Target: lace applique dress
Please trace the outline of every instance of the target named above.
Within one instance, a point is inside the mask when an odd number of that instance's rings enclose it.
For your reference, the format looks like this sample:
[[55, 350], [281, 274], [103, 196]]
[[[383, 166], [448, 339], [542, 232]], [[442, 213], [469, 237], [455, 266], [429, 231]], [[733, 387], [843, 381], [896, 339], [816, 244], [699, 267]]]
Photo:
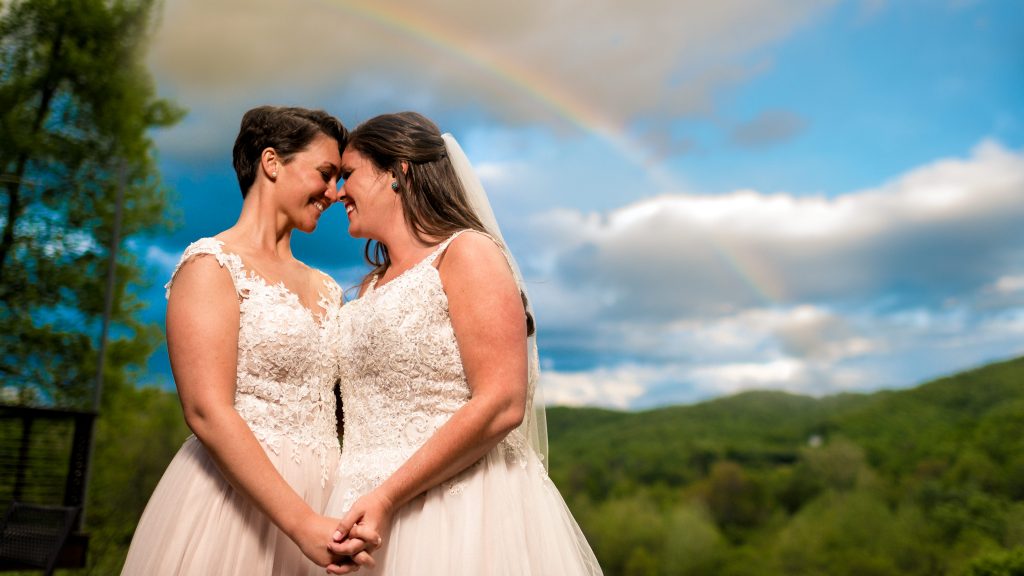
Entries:
[[[340, 287], [325, 275], [319, 303], [323, 313], [314, 315], [283, 283], [271, 284], [245, 268], [240, 256], [223, 251], [221, 241], [206, 237], [188, 246], [175, 271], [195, 257], [213, 257], [230, 274], [239, 299], [240, 318], [235, 406], [280, 474], [315, 511], [321, 512], [330, 493], [339, 450], [333, 388], [337, 373], [337, 356], [329, 347], [336, 338], [342, 298]], [[304, 558], [298, 547], [243, 495], [235, 491], [224, 478], [200, 441], [191, 435], [172, 460], [147, 505], [136, 530], [122, 575], [174, 575], [261, 576], [302, 574], [316, 566]], [[173, 279], [166, 285], [169, 296]]]
[[[389, 477], [471, 397], [448, 310], [448, 301], [434, 262], [458, 233], [439, 245], [429, 257], [379, 288], [373, 279], [363, 296], [346, 304], [340, 316], [339, 346], [344, 417], [343, 449], [335, 488], [325, 514], [341, 517], [359, 497], [373, 490]], [[360, 574], [474, 576], [565, 576], [601, 574], [601, 570], [587, 542], [541, 462], [517, 429], [471, 467], [409, 502], [395, 514], [384, 547], [373, 554], [379, 566], [374, 570], [362, 568]]]

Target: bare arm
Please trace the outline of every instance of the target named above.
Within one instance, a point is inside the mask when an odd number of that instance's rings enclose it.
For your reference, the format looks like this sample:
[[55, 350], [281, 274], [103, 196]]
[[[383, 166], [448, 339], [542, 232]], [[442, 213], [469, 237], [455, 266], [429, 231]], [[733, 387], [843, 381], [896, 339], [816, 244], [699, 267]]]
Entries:
[[342, 535], [356, 523], [384, 534], [394, 511], [418, 495], [448, 479], [480, 459], [521, 423], [525, 412], [527, 379], [526, 333], [522, 300], [505, 257], [491, 239], [472, 233], [460, 236], [450, 245], [439, 269], [448, 299], [450, 316], [472, 396], [422, 447], [379, 487], [356, 503], [338, 526]]
[[337, 522], [316, 514], [279, 474], [247, 425], [234, 408], [240, 315], [237, 297], [229, 274], [219, 266], [214, 258], [202, 256], [182, 266], [176, 276], [169, 296], [166, 325], [169, 356], [186, 422], [207, 450], [228, 482], [251, 501], [290, 538], [297, 543], [304, 554], [319, 565], [325, 566], [333, 559], [326, 543]]

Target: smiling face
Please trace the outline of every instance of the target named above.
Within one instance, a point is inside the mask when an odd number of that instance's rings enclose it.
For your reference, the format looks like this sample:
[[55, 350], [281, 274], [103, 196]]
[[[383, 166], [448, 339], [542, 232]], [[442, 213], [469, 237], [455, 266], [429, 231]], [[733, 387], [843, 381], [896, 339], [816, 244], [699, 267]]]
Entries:
[[345, 150], [341, 158], [342, 175], [344, 182], [340, 192], [340, 200], [344, 205], [349, 221], [349, 232], [352, 237], [381, 240], [384, 233], [397, 222], [404, 222], [400, 196], [391, 188], [392, 178], [388, 172], [380, 170], [368, 159], [349, 145]]
[[325, 135], [319, 135], [306, 148], [290, 157], [287, 162], [279, 162], [277, 167], [276, 186], [283, 214], [294, 227], [308, 233], [315, 229], [320, 216], [338, 197], [338, 181], [340, 173], [341, 161], [337, 141]]

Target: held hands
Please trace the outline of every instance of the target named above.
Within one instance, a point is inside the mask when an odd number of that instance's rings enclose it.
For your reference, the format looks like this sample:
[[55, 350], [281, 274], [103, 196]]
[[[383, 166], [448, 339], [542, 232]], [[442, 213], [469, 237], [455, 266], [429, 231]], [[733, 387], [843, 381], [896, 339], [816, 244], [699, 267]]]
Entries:
[[342, 574], [357, 571], [361, 566], [375, 567], [375, 562], [369, 552], [373, 549], [366, 543], [378, 540], [379, 536], [374, 532], [366, 530], [356, 530], [344, 543], [326, 542], [324, 536], [334, 533], [339, 520], [312, 513], [310, 518], [300, 523], [293, 539], [305, 555], [318, 566], [325, 567], [332, 566], [346, 569]]
[[326, 567], [329, 574], [346, 574], [356, 571], [362, 565], [374, 566], [361, 561], [363, 556], [369, 557], [369, 553], [381, 547], [390, 524], [393, 512], [393, 505], [391, 500], [377, 491], [374, 491], [357, 500], [337, 526], [336, 530], [333, 534], [333, 540], [328, 546], [329, 551], [337, 558], [345, 558], [353, 540], [360, 542], [362, 552], [354, 557], [355, 563], [332, 563]]

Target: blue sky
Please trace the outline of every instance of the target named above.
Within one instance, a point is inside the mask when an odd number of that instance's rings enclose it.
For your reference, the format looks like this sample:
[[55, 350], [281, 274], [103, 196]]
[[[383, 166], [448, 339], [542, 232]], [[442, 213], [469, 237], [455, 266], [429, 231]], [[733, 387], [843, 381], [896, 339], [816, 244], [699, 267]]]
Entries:
[[[1017, 0], [794, 1], [740, 0], [713, 3], [655, 0], [632, 6], [571, 0], [525, 0], [516, 4], [303, 0], [283, 6], [266, 0], [169, 0], [149, 58], [160, 92], [190, 109], [185, 122], [154, 135], [164, 179], [177, 193], [184, 223], [176, 232], [137, 243], [151, 267], [150, 318], [163, 320], [162, 285], [187, 242], [232, 225], [240, 203], [230, 166], [230, 149], [242, 112], [255, 104], [276, 103], [325, 108], [351, 126], [378, 113], [415, 108], [455, 135], [477, 167], [528, 281], [537, 312], [546, 399], [552, 403], [637, 409], [702, 400], [747, 389], [770, 388], [817, 395], [910, 386], [923, 380], [1024, 352], [1024, 10]], [[362, 244], [347, 237], [343, 212], [331, 210], [313, 235], [295, 237], [296, 254], [351, 287], [363, 271]], [[164, 349], [151, 360], [149, 382], [171, 386]]]

